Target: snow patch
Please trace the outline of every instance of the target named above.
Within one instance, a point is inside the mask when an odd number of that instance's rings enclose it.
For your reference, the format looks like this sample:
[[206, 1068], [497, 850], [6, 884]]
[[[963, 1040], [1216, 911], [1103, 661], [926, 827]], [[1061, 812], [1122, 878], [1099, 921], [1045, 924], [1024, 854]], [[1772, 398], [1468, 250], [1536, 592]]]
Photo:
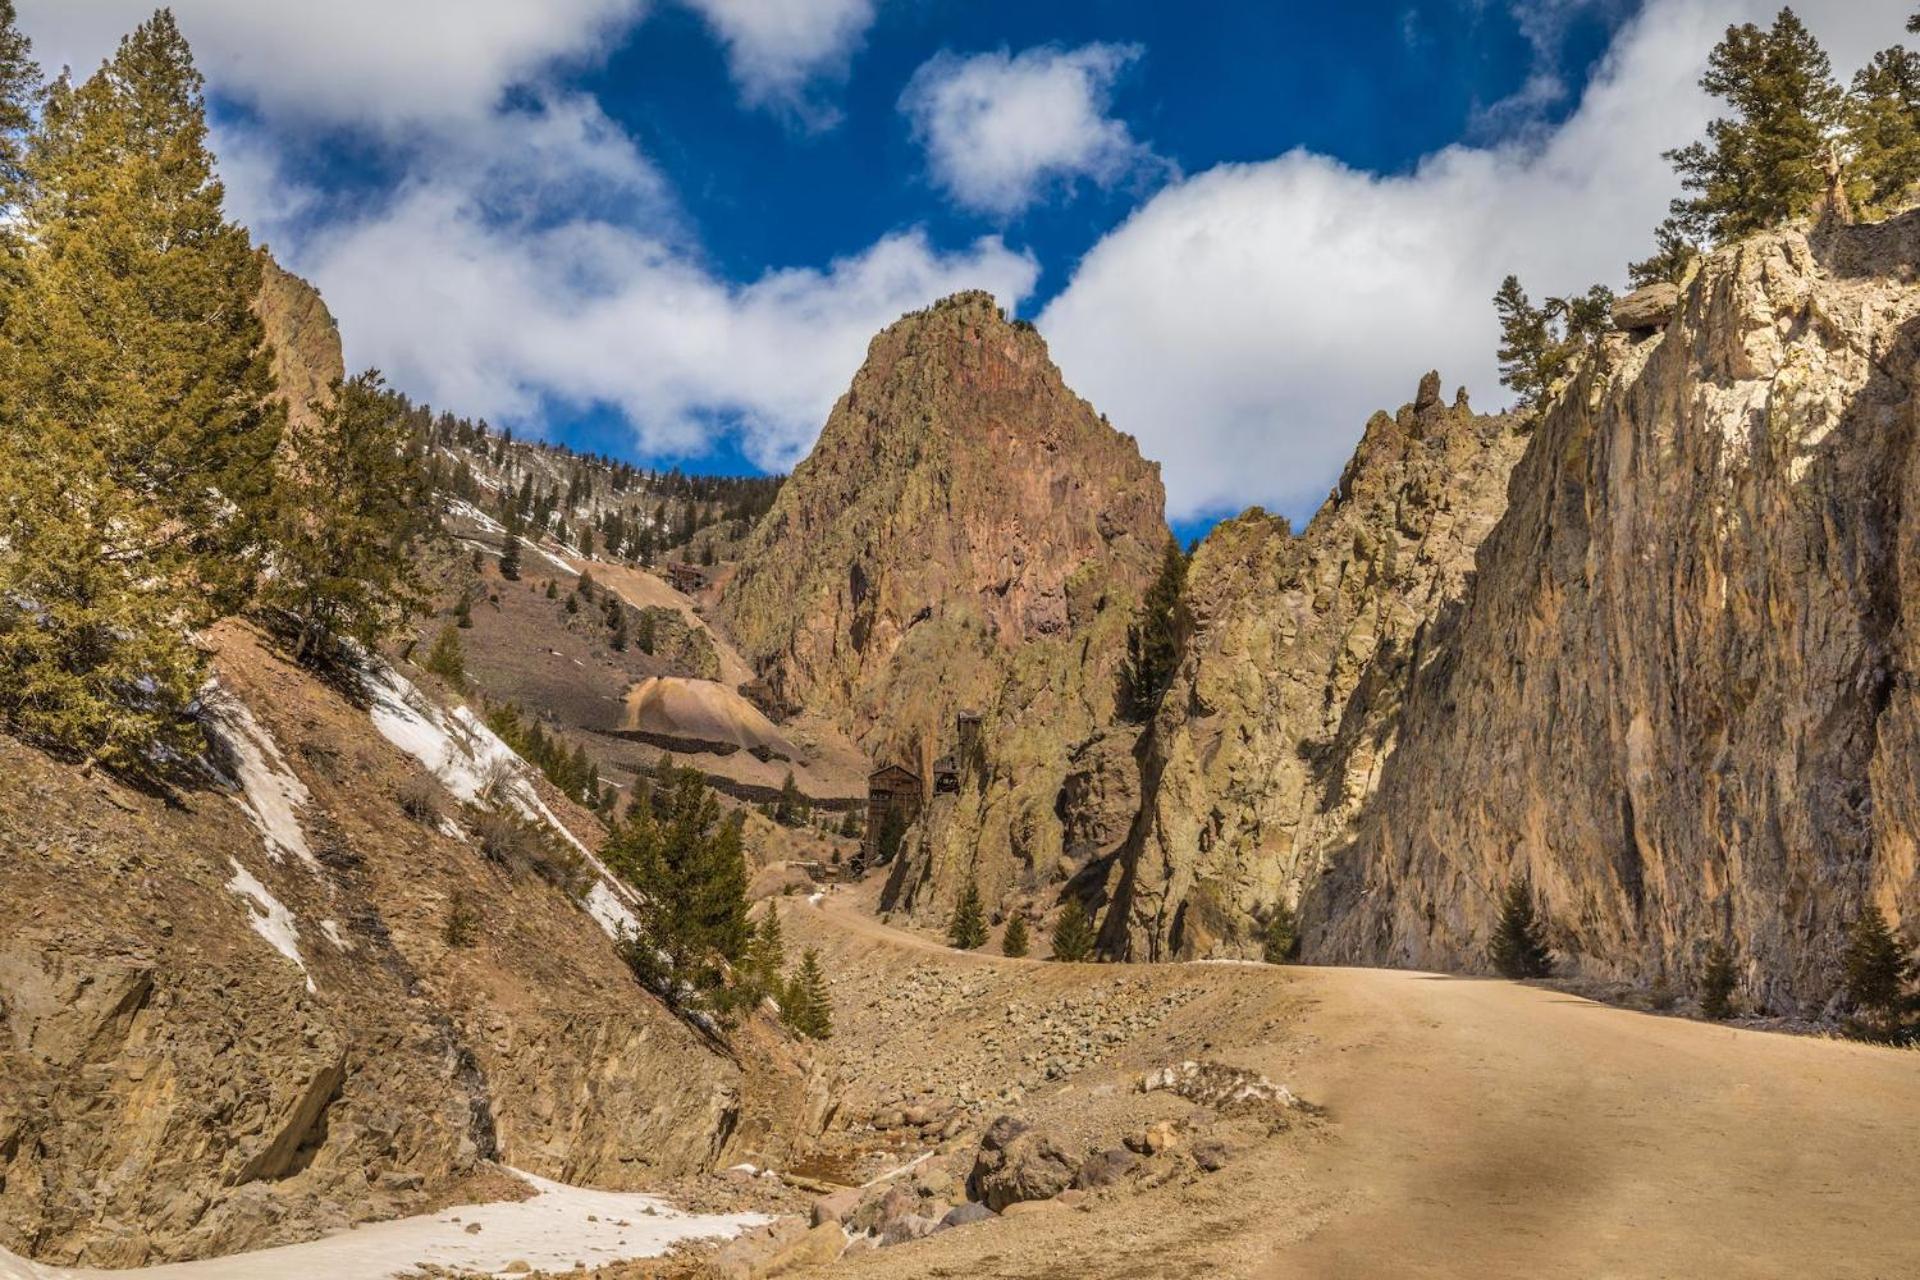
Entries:
[[323, 919], [320, 924], [322, 933], [335, 948], [342, 952], [349, 952], [353, 950], [352, 943], [341, 932], [338, 923], [331, 919]]
[[209, 726], [219, 737], [234, 759], [242, 794], [234, 799], [263, 837], [267, 854], [275, 863], [291, 852], [316, 872], [321, 866], [311, 851], [297, 816], [311, 799], [308, 790], [289, 766], [270, 733], [257, 721], [243, 701], [211, 682], [201, 692], [201, 700], [207, 710]]
[[0, 1250], [0, 1280], [259, 1280], [391, 1280], [429, 1266], [467, 1273], [500, 1274], [520, 1260], [537, 1272], [570, 1272], [577, 1261], [598, 1268], [622, 1261], [663, 1256], [680, 1241], [731, 1237], [771, 1221], [761, 1213], [695, 1214], [682, 1211], [656, 1196], [575, 1188], [514, 1170], [538, 1192], [526, 1201], [455, 1207], [440, 1212], [365, 1225], [313, 1241], [228, 1256], [128, 1270], [73, 1269], [34, 1263]]
[[300, 969], [310, 992], [317, 990], [298, 949], [298, 930], [291, 912], [270, 893], [261, 882], [236, 859], [229, 858], [235, 873], [225, 888], [249, 900], [250, 927], [272, 946]]
[[433, 773], [458, 801], [480, 805], [491, 782], [493, 803], [505, 802], [530, 821], [542, 823], [567, 842], [592, 866], [598, 878], [586, 901], [587, 908], [609, 937], [619, 942], [621, 925], [638, 926], [627, 906], [628, 897], [603, 862], [575, 836], [541, 798], [532, 782], [534, 770], [466, 706], [443, 709], [385, 663], [369, 662], [363, 683], [371, 701], [370, 715], [378, 733]]
[[637, 934], [640, 930], [639, 921], [632, 911], [604, 879], [597, 879], [586, 897], [586, 908], [606, 932], [618, 942], [625, 934]]
[[504, 535], [506, 531], [501, 523], [474, 505], [461, 499], [448, 499], [445, 505], [447, 513], [470, 521], [488, 532]]
[[533, 551], [563, 573], [578, 577], [579, 571], [549, 552], [537, 543], [523, 539], [523, 546]]

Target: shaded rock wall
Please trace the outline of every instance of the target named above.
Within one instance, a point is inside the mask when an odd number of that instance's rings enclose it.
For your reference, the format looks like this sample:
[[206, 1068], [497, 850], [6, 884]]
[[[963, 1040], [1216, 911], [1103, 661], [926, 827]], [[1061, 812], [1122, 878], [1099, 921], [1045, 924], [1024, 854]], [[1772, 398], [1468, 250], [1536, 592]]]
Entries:
[[1450, 406], [1440, 399], [1438, 374], [1429, 374], [1412, 405], [1373, 416], [1335, 492], [1297, 538], [1284, 519], [1255, 510], [1217, 527], [1196, 551], [1187, 579], [1188, 628], [1183, 658], [1144, 747], [1146, 796], [1123, 852], [1117, 895], [1101, 926], [1103, 951], [1136, 959], [1260, 956], [1260, 929], [1278, 903], [1292, 905], [1328, 840], [1338, 836], [1379, 782], [1407, 684], [1424, 659], [1435, 620], [1460, 602], [1476, 547], [1505, 509], [1507, 475], [1526, 443], [1512, 418], [1475, 416], [1460, 397]]

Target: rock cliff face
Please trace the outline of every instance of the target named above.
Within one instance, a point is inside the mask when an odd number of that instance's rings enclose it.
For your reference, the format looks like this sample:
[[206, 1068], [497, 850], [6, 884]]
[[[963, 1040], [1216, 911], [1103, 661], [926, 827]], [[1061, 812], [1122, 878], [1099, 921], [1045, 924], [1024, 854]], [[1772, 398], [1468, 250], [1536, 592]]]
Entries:
[[[728, 1056], [672, 1016], [635, 983], [597, 920], [555, 885], [487, 860], [453, 797], [441, 794], [439, 819], [408, 817], [399, 802], [418, 766], [373, 730], [366, 710], [277, 658], [247, 629], [224, 623], [213, 635], [229, 784], [167, 798], [89, 777], [0, 736], [0, 1248], [51, 1262], [127, 1266], [288, 1242], [359, 1221], [499, 1194], [490, 1160], [561, 1180], [637, 1190], [732, 1159], [784, 1159], [824, 1118], [824, 1079], [772, 1028], [749, 1023]], [[446, 924], [456, 901], [475, 914], [474, 945], [450, 945]]]
[[[905, 318], [875, 338], [866, 363], [751, 540], [719, 606], [736, 643], [783, 703], [831, 713], [878, 760], [900, 761], [927, 778], [933, 759], [956, 750], [954, 717], [962, 708], [981, 712], [986, 767], [929, 810], [890, 884], [889, 903], [918, 908], [949, 899], [957, 882], [976, 873], [987, 896], [1047, 889], [1089, 852], [1118, 845], [1133, 806], [1132, 731], [1113, 732], [1126, 630], [1168, 538], [1157, 468], [1065, 386], [1032, 327], [1007, 322], [987, 294], [970, 292]], [[1106, 824], [1085, 816], [1102, 806], [1085, 797], [1123, 795]]]
[[1139, 959], [1259, 956], [1261, 927], [1278, 903], [1292, 904], [1329, 840], [1337, 839], [1377, 785], [1408, 683], [1428, 653], [1430, 633], [1440, 616], [1459, 605], [1476, 548], [1505, 507], [1507, 476], [1525, 444], [1514, 419], [1471, 414], [1462, 398], [1443, 404], [1438, 374], [1429, 374], [1412, 405], [1375, 415], [1333, 495], [1298, 538], [1284, 520], [1256, 510], [1218, 526], [1198, 549], [1189, 568], [1186, 598], [1190, 621], [1183, 660], [1145, 745], [1146, 798], [1126, 845], [1115, 903], [1103, 921], [1102, 946], [1111, 955]]
[[1914, 684], [1920, 578], [1920, 481], [1912, 451], [1920, 309], [1920, 216], [1873, 226], [1760, 237], [1715, 253], [1691, 279], [1665, 332], [1611, 340], [1545, 414], [1513, 479], [1508, 512], [1482, 545], [1466, 604], [1433, 639], [1400, 719], [1399, 744], [1350, 844], [1329, 852], [1329, 872], [1308, 894], [1309, 952], [1318, 958], [1478, 968], [1507, 877], [1529, 875], [1567, 968], [1644, 981], [1664, 971], [1687, 986], [1711, 940], [1734, 945], [1750, 1002], [1777, 1010], [1817, 1011], [1835, 992], [1845, 924], [1869, 897], [1910, 922], [1920, 908], [1915, 833], [1920, 814], [1920, 705]]
[[290, 416], [301, 421], [311, 414], [311, 403], [329, 399], [332, 385], [346, 376], [338, 325], [317, 290], [309, 282], [282, 269], [267, 251], [261, 250], [262, 283], [255, 306], [273, 349], [272, 366], [280, 394], [286, 399]]

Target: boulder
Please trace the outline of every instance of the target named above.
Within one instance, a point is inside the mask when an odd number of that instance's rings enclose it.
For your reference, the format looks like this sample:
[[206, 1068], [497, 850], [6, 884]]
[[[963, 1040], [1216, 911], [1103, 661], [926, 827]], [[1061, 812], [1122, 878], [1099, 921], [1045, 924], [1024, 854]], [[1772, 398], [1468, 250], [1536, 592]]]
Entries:
[[959, 1205], [948, 1211], [940, 1221], [939, 1226], [944, 1229], [969, 1225], [994, 1218], [998, 1216], [994, 1211], [984, 1204], [977, 1202], [968, 1202]]
[[1191, 1153], [1195, 1162], [1201, 1170], [1210, 1173], [1219, 1171], [1231, 1158], [1232, 1152], [1226, 1143], [1218, 1140], [1208, 1140], [1195, 1144]]
[[761, 1270], [753, 1272], [753, 1280], [783, 1275], [806, 1268], [827, 1265], [839, 1259], [846, 1249], [848, 1236], [838, 1224], [827, 1223], [813, 1228], [782, 1250]]
[[887, 1247], [932, 1235], [939, 1227], [940, 1219], [915, 1213], [906, 1215], [892, 1222], [879, 1234], [879, 1242], [882, 1247]]
[[1096, 1153], [1083, 1162], [1075, 1176], [1073, 1186], [1083, 1189], [1096, 1189], [1113, 1184], [1138, 1165], [1138, 1156], [1123, 1147], [1118, 1147]]
[[973, 1196], [999, 1212], [1016, 1203], [1049, 1198], [1070, 1187], [1081, 1161], [1051, 1136], [1009, 1115], [997, 1119], [983, 1137], [968, 1184]]
[[847, 1188], [816, 1199], [812, 1207], [811, 1223], [816, 1227], [828, 1222], [839, 1223], [845, 1222], [860, 1206], [864, 1193], [862, 1188]]
[[1680, 294], [1677, 286], [1666, 282], [1659, 282], [1639, 289], [1615, 301], [1612, 311], [1613, 328], [1625, 332], [1641, 332], [1663, 328], [1670, 323], [1678, 308]]

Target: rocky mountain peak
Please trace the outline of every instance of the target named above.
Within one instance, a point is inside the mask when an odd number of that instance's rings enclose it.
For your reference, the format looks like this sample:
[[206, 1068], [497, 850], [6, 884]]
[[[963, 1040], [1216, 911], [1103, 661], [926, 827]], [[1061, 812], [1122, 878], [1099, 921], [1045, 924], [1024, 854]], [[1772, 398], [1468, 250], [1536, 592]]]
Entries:
[[876, 763], [896, 762], [930, 779], [933, 759], [953, 752], [957, 711], [979, 711], [990, 758], [961, 800], [931, 809], [920, 849], [951, 848], [951, 854], [918, 863], [900, 893], [924, 884], [944, 898], [953, 876], [977, 875], [988, 893], [1036, 890], [1063, 857], [1062, 792], [1083, 748], [1116, 722], [1127, 626], [1157, 569], [1169, 535], [1158, 467], [1142, 458], [1136, 444], [1068, 389], [1034, 328], [1006, 317], [988, 294], [969, 291], [907, 316], [881, 332], [818, 439], [752, 535], [719, 607], [732, 638], [784, 705], [826, 713], [842, 722]]

